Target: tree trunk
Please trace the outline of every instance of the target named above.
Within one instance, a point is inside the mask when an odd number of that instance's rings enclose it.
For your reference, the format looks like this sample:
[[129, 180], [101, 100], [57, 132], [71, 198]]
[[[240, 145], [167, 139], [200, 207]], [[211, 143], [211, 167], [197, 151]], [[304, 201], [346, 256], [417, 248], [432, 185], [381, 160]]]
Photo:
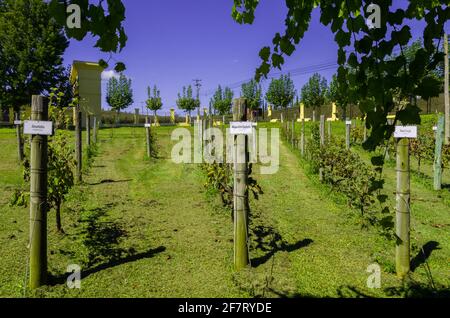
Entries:
[[61, 218], [61, 202], [57, 202], [56, 207], [56, 227], [58, 232], [62, 234], [64, 234], [65, 233], [62, 227]]

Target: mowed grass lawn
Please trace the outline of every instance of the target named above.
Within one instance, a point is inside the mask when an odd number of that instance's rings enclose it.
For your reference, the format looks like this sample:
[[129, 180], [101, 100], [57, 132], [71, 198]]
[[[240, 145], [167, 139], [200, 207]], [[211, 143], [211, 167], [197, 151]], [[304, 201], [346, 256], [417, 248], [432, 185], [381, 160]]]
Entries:
[[[355, 211], [350, 210], [342, 197], [310, 176], [298, 152], [285, 144], [281, 146], [279, 172], [273, 175], [260, 175], [257, 165], [253, 173], [265, 192], [258, 201], [251, 199], [251, 240], [250, 253], [253, 267], [237, 273], [233, 270], [233, 228], [230, 212], [222, 207], [218, 195], [204, 188], [205, 176], [198, 165], [176, 164], [170, 160], [173, 143], [170, 138], [172, 127], [161, 127], [156, 130], [159, 158], [148, 159], [145, 155], [145, 138], [143, 128], [125, 128], [100, 130], [97, 154], [84, 174], [84, 184], [72, 189], [62, 210], [64, 235], [56, 233], [53, 210], [48, 213], [48, 258], [51, 284], [33, 292], [26, 289], [29, 209], [8, 206], [12, 192], [22, 184], [21, 169], [17, 162], [14, 130], [0, 128], [0, 297], [400, 297], [404, 295], [402, 285], [393, 272], [395, 246], [371, 229], [363, 231], [359, 226]], [[425, 182], [413, 180], [413, 253], [417, 266], [411, 275], [417, 286], [408, 294], [414, 296], [446, 296], [450, 282], [449, 271], [450, 247], [448, 238], [450, 233], [448, 189], [435, 194]], [[71, 264], [78, 264], [82, 270], [82, 289], [69, 289], [66, 285], [66, 269]], [[376, 261], [381, 267], [381, 289], [367, 288], [367, 267]], [[424, 263], [420, 261], [419, 247], [431, 241], [439, 242]], [[396, 175], [387, 170], [388, 192]], [[433, 284], [429, 277], [427, 267], [432, 272]], [[415, 194], [414, 189], [420, 189], [420, 196]]]

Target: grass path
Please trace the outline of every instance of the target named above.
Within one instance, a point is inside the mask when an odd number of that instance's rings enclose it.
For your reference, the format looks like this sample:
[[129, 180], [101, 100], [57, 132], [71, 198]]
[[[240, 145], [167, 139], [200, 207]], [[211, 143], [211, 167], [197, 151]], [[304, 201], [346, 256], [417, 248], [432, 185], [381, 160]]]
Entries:
[[[392, 271], [395, 247], [371, 230], [362, 230], [357, 223], [353, 211], [347, 208], [344, 200], [312, 177], [308, 176], [300, 158], [286, 145], [281, 146], [279, 172], [273, 175], [260, 175], [258, 166], [254, 167], [255, 176], [265, 192], [258, 201], [251, 199], [251, 258], [253, 267], [237, 273], [233, 271], [232, 225], [229, 214], [220, 205], [218, 196], [207, 193], [203, 186], [204, 178], [197, 165], [176, 165], [170, 159], [170, 128], [161, 127], [158, 132], [159, 159], [145, 159], [145, 140], [142, 130], [116, 129], [112, 140], [108, 129], [100, 132], [99, 152], [84, 180], [85, 184], [74, 188], [63, 208], [63, 226], [67, 235], [56, 234], [53, 211], [49, 213], [49, 270], [53, 275], [52, 284], [28, 295], [46, 297], [294, 297], [339, 297], [386, 296], [385, 287], [398, 287], [399, 283]], [[6, 164], [0, 163], [2, 173], [0, 238], [2, 259], [0, 269], [0, 297], [22, 297], [27, 253], [28, 209], [6, 206], [13, 185], [20, 183], [20, 169], [12, 170], [14, 148], [4, 137], [0, 139], [7, 152], [0, 155]], [[69, 264], [79, 264], [82, 269], [82, 289], [70, 290], [65, 285], [66, 269]], [[382, 267], [382, 289], [367, 289], [367, 267], [377, 261]], [[445, 267], [440, 266], [439, 273], [445, 271]]]

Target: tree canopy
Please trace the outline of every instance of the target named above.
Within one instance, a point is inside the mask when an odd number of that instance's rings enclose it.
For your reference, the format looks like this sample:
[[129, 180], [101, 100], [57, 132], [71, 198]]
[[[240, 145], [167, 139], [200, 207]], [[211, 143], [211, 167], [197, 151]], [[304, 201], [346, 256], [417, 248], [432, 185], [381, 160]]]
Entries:
[[301, 100], [305, 105], [307, 107], [311, 107], [314, 109], [321, 107], [325, 103], [328, 91], [327, 80], [319, 74], [315, 73], [301, 89]]
[[268, 102], [272, 104], [276, 108], [280, 107], [283, 108], [287, 108], [292, 102], [296, 94], [296, 90], [295, 90], [293, 82], [289, 75], [282, 75], [277, 80], [276, 78], [272, 79], [269, 85], [268, 89], [266, 93], [266, 98]]
[[133, 92], [131, 87], [132, 85], [132, 81], [122, 74], [120, 74], [119, 79], [115, 77], [110, 78], [107, 84], [106, 100], [110, 107], [118, 113], [122, 110], [130, 106], [133, 102]]
[[0, 104], [13, 107], [17, 110], [21, 106], [30, 103], [30, 96], [49, 92], [51, 87], [58, 86], [67, 76], [62, 63], [62, 57], [68, 45], [63, 28], [52, 19], [48, 9], [48, 4], [41, 0], [2, 0], [0, 8]]
[[161, 109], [163, 105], [162, 100], [160, 96], [160, 90], [157, 89], [156, 85], [154, 85], [153, 90], [149, 87], [147, 88], [148, 92], [148, 99], [146, 100], [146, 104], [147, 108], [153, 111], [154, 111], [155, 116], [157, 111]]
[[[450, 8], [447, 0], [425, 1], [409, 1], [404, 8], [393, 8], [393, 1], [353, 0], [318, 0], [314, 1], [290, 0], [285, 2], [287, 7], [284, 34], [276, 33], [272, 41], [272, 45], [262, 48], [259, 54], [262, 61], [255, 74], [256, 79], [267, 76], [271, 67], [280, 68], [284, 64], [285, 56], [291, 56], [309, 28], [313, 9], [320, 10], [320, 21], [333, 32], [338, 45], [337, 60], [339, 64], [338, 81], [346, 81], [346, 67], [351, 66], [356, 72], [349, 73], [348, 80], [358, 98], [361, 111], [367, 115], [367, 124], [372, 134], [364, 144], [365, 149], [373, 149], [392, 135], [393, 129], [387, 122], [387, 115], [391, 112], [396, 111], [396, 121], [400, 121], [404, 124], [420, 124], [419, 108], [410, 102], [402, 107], [393, 94], [400, 96], [400, 100], [410, 100], [411, 96], [422, 95], [428, 82], [423, 75], [434, 68], [443, 60], [443, 55], [439, 48], [444, 30], [444, 25], [450, 15]], [[421, 31], [425, 46], [416, 52], [408, 67], [403, 51], [412, 38], [410, 20], [425, 20], [425, 25]], [[234, 0], [232, 16], [239, 23], [253, 23], [256, 9], [260, 3], [258, 0]], [[374, 27], [369, 21], [372, 17], [372, 12], [367, 7], [374, 4], [379, 6], [379, 27]], [[401, 54], [391, 61], [387, 59], [395, 49], [400, 49]], [[400, 69], [406, 70], [399, 74]]]
[[192, 87], [190, 84], [187, 88], [183, 86], [183, 90], [182, 95], [178, 94], [178, 98], [176, 102], [179, 109], [180, 109], [188, 113], [190, 117], [191, 111], [200, 106], [200, 104], [199, 100], [193, 97], [193, 92]]
[[218, 112], [219, 115], [224, 115], [229, 114], [231, 109], [233, 97], [234, 95], [233, 91], [228, 87], [225, 87], [223, 90], [220, 85], [219, 85], [215, 93], [211, 99], [210, 103], [214, 109]]
[[254, 110], [258, 109], [261, 105], [262, 99], [262, 92], [261, 85], [257, 84], [259, 83], [254, 80], [252, 80], [247, 83], [242, 84], [241, 89], [241, 96], [247, 99], [247, 104], [250, 109]]

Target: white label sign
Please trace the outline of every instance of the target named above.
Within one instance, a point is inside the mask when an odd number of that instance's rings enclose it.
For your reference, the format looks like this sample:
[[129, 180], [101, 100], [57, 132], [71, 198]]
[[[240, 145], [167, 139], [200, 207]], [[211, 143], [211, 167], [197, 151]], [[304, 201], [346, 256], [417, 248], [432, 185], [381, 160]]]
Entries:
[[437, 131], [438, 126], [437, 128], [437, 126], [433, 126], [433, 131]]
[[151, 128], [151, 124], [145, 124], [145, 126], [143, 127], [147, 128]]
[[53, 133], [53, 122], [51, 121], [24, 121], [24, 134], [31, 135], [42, 135], [51, 136]]
[[417, 138], [417, 126], [396, 126], [395, 128], [394, 137], [397, 138]]
[[230, 122], [230, 134], [233, 135], [251, 135], [253, 132], [253, 127], [254, 127], [252, 122]]
[[346, 125], [351, 125], [352, 123], [352, 121], [350, 120], [348, 121], [346, 121]]
[[14, 121], [14, 125], [22, 125], [22, 121], [16, 120]]

